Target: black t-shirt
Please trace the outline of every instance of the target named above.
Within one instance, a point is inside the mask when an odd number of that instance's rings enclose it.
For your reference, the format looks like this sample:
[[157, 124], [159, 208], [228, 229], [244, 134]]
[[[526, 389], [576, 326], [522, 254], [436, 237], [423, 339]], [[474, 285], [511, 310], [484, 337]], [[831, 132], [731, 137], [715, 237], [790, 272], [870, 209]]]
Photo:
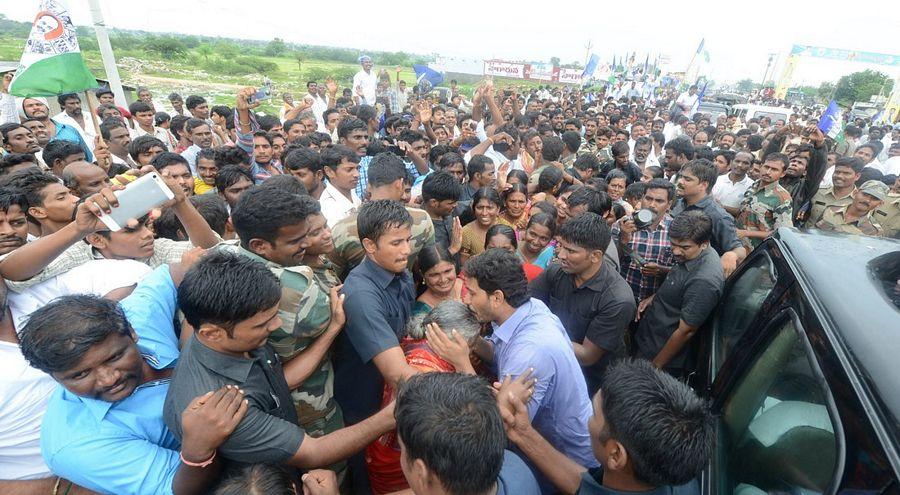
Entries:
[[581, 343], [586, 339], [605, 351], [599, 361], [584, 369], [591, 396], [595, 392], [602, 374], [611, 361], [625, 356], [624, 332], [635, 316], [636, 304], [630, 287], [619, 274], [606, 263], [601, 263], [601, 269], [589, 280], [579, 287], [575, 286], [574, 277], [564, 271], [558, 263], [551, 263], [530, 285], [532, 296], [543, 301], [561, 321], [572, 342]]
[[[716, 307], [724, 289], [724, 275], [720, 260], [715, 251], [708, 247], [696, 258], [685, 263], [676, 264], [671, 270], [660, 288], [656, 293], [652, 302], [641, 318], [639, 327], [635, 335], [635, 343], [638, 357], [652, 360], [663, 348], [682, 320], [693, 326], [701, 326]], [[666, 368], [685, 368], [688, 348], [684, 348], [666, 364]]]

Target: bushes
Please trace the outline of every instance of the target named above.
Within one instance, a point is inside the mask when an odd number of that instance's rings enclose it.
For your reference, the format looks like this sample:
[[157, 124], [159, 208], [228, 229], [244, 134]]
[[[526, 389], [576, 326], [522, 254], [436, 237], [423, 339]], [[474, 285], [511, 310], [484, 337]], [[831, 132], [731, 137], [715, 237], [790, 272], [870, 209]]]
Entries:
[[231, 59], [216, 57], [202, 65], [210, 73], [220, 72], [229, 75], [259, 75], [272, 74], [278, 71], [278, 67], [275, 63], [254, 57], [239, 57]]

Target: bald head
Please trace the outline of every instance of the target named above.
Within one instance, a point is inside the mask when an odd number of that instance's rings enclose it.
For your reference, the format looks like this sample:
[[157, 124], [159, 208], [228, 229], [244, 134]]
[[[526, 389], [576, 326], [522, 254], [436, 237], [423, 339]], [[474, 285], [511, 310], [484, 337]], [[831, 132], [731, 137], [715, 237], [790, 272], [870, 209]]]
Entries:
[[66, 165], [62, 172], [62, 178], [64, 183], [74, 195], [83, 198], [100, 191], [102, 188], [111, 186], [110, 181], [105, 171], [97, 165], [83, 161], [77, 161]]

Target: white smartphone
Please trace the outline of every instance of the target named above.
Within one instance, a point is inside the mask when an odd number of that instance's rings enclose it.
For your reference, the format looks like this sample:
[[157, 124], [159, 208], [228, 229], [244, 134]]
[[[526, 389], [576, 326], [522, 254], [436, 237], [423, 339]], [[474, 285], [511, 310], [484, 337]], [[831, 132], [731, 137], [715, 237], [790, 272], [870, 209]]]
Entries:
[[118, 231], [127, 225], [127, 221], [132, 218], [137, 219], [145, 215], [153, 209], [170, 200], [174, 199], [174, 194], [157, 172], [153, 172], [143, 176], [126, 185], [124, 189], [113, 192], [118, 198], [119, 206], [112, 208], [111, 213], [102, 215], [99, 219], [112, 231]]

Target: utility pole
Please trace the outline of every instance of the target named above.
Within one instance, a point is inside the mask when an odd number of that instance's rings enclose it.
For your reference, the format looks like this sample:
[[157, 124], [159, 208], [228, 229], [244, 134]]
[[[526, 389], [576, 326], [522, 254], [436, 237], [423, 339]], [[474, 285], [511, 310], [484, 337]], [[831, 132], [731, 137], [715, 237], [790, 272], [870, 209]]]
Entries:
[[769, 71], [773, 63], [775, 54], [771, 52], [768, 56], [768, 60], [766, 68], [761, 83], [761, 87], [763, 87], [764, 89], [769, 73]]
[[94, 27], [106, 74], [117, 105], [124, 107], [128, 107], [128, 102], [126, 101], [122, 85], [109, 39], [99, 0], [88, 0]]

